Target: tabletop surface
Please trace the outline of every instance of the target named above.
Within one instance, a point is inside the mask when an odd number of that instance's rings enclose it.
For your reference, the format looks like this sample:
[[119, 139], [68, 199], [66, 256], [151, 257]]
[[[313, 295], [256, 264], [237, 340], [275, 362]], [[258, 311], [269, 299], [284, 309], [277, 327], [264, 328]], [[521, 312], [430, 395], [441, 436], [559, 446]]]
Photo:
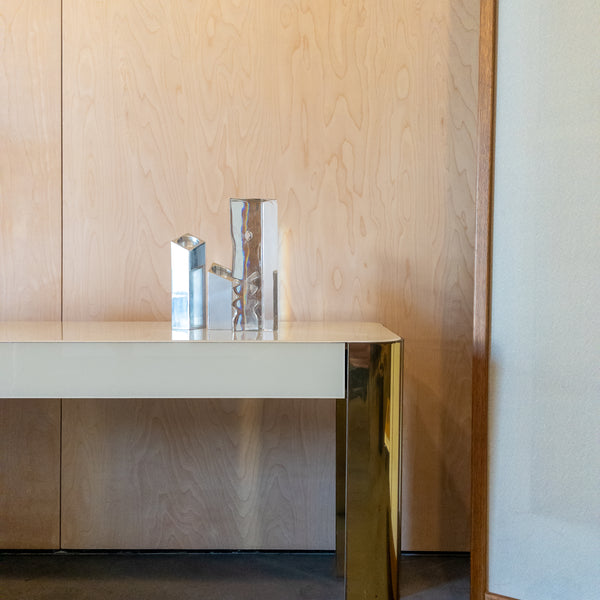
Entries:
[[261, 331], [233, 332], [229, 330], [199, 330], [183, 331], [171, 330], [171, 321], [161, 322], [123, 321], [105, 322], [15, 321], [0, 322], [0, 343], [43, 342], [75, 342], [80, 343], [91, 342], [150, 342], [154, 343], [179, 342], [266, 342], [289, 343], [390, 343], [400, 341], [400, 337], [380, 324], [365, 322], [281, 322], [277, 331]]

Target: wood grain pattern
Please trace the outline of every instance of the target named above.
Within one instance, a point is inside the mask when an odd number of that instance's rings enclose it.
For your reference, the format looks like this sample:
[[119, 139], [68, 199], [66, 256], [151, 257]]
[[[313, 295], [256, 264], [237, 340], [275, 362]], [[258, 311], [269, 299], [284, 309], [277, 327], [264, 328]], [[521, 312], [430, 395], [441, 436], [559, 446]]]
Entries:
[[[403, 547], [412, 550], [468, 550], [470, 394], [473, 280], [478, 4], [475, 0], [348, 2], [314, 0], [253, 3], [113, 0], [96, 4], [64, 0], [64, 143], [65, 319], [169, 319], [169, 240], [188, 230], [208, 242], [208, 261], [230, 263], [228, 197], [276, 197], [279, 203], [281, 247], [281, 312], [284, 320], [344, 319], [380, 321], [406, 338]], [[433, 509], [436, 526], [429, 526]]]
[[[36, 320], [61, 319], [61, 125], [60, 0], [0, 0], [0, 320], [17, 319]], [[0, 400], [0, 547], [14, 549], [59, 548], [59, 460], [60, 402], [41, 400]]]
[[32, 399], [0, 399], [0, 548], [19, 549], [55, 549], [59, 548], [60, 454], [60, 400]]
[[1, 0], [0, 5], [0, 165], [0, 320], [30, 320], [61, 319], [61, 85], [60, 0]]
[[488, 381], [490, 342], [491, 257], [494, 149], [497, 13], [497, 0], [485, 0], [481, 3], [478, 120], [478, 151], [476, 217], [476, 236], [473, 345], [472, 410], [472, 468], [471, 598], [483, 599], [487, 589], [488, 559]]
[[335, 401], [331, 400], [103, 400], [63, 400], [62, 548], [281, 549], [334, 549], [335, 500], [334, 442], [327, 434], [335, 420]]

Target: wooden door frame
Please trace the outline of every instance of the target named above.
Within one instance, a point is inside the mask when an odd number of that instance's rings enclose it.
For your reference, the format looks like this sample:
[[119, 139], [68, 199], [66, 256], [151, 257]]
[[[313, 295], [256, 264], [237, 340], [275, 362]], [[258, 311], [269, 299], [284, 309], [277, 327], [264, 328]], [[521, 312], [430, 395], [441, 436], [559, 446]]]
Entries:
[[488, 380], [490, 341], [491, 259], [494, 157], [497, 27], [498, 0], [480, 0], [480, 15], [477, 154], [476, 225], [475, 238], [473, 363], [472, 380], [472, 397], [471, 518], [471, 600], [484, 600], [487, 592], [488, 558]]

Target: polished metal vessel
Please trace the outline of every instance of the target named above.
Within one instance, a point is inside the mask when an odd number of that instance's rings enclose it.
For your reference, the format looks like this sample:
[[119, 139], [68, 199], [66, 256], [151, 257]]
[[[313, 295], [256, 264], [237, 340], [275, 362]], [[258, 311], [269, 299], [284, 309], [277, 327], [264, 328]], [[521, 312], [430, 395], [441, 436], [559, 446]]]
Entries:
[[190, 234], [185, 234], [171, 242], [171, 278], [172, 300], [172, 328], [178, 330], [198, 329], [206, 327], [206, 285], [205, 262], [205, 242]]
[[232, 269], [229, 276], [233, 279], [232, 318], [233, 329], [238, 331], [251, 330], [276, 330], [278, 323], [278, 237], [277, 204], [275, 200], [255, 199], [232, 199], [230, 201], [231, 231], [233, 247]]
[[224, 330], [232, 328], [233, 311], [232, 304], [232, 289], [233, 283], [238, 283], [230, 278], [230, 271], [218, 265], [213, 264], [207, 275], [207, 295], [208, 299], [207, 306], [207, 329]]

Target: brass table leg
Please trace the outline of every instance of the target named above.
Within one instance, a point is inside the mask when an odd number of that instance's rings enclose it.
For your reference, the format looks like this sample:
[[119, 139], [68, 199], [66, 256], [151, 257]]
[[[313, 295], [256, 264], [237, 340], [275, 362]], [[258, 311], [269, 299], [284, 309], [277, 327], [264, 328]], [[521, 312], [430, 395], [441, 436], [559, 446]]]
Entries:
[[[348, 344], [346, 400], [338, 402], [338, 427], [345, 425], [344, 431], [337, 430], [338, 460], [337, 491], [338, 529], [337, 533], [338, 575], [342, 569], [345, 576], [346, 600], [393, 600], [399, 598], [400, 500], [401, 406], [402, 374], [402, 341], [390, 344]], [[345, 506], [345, 531], [341, 531], [341, 507]], [[344, 503], [340, 496], [344, 491]]]

